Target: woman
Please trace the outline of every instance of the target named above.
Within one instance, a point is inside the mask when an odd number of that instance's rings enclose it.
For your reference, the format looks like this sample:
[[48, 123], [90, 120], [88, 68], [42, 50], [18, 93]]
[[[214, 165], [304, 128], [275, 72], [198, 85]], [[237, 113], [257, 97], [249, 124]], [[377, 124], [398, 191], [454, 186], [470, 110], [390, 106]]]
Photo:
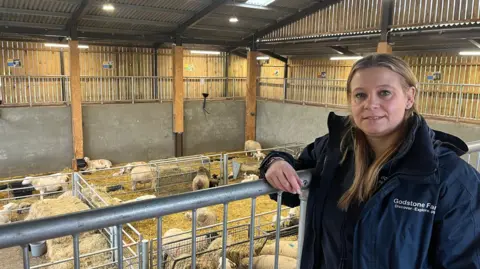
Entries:
[[387, 54], [377, 54], [363, 58], [354, 64], [347, 81], [347, 91], [351, 116], [343, 117], [330, 113], [328, 120], [329, 133], [307, 146], [297, 160], [287, 153], [271, 152], [261, 164], [261, 175], [274, 187], [285, 192], [282, 196], [282, 203], [291, 207], [300, 205], [298, 195], [301, 183], [295, 171], [314, 168], [307, 208], [306, 232], [303, 248], [301, 268], [342, 269], [353, 268], [357, 269], [470, 268], [480, 268], [480, 193], [478, 172], [459, 157], [468, 151], [467, 145], [457, 137], [430, 129], [424, 119], [416, 112], [414, 100], [417, 92], [417, 81], [411, 69], [403, 60]]

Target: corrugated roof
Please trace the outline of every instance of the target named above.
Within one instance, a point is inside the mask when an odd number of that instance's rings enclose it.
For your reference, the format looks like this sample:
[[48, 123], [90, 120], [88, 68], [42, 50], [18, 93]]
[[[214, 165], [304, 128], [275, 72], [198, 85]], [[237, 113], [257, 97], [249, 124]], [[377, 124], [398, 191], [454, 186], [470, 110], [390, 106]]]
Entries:
[[413, 26], [399, 27], [395, 27], [391, 29], [391, 32], [410, 31], [426, 29], [445, 28], [461, 27], [475, 25], [479, 25], [480, 21], [473, 21], [471, 22], [455, 22], [449, 23], [435, 24], [425, 25]]
[[0, 6], [8, 8], [19, 8], [23, 9], [36, 10], [56, 12], [62, 12], [71, 13], [77, 8], [78, 4], [66, 1], [64, 2], [59, 1], [37, 0], [5, 0], [0, 2]]
[[206, 1], [190, 0], [163, 0], [159, 1], [145, 0], [115, 0], [110, 3], [133, 4], [131, 5], [148, 6], [156, 7], [169, 8], [178, 10], [193, 11], [199, 11], [204, 8], [210, 4]]
[[100, 7], [92, 7], [88, 13], [89, 15], [106, 16], [113, 16], [123, 18], [135, 19], [139, 20], [158, 21], [170, 22], [178, 24], [189, 18], [189, 15], [187, 14], [182, 15], [177, 13], [161, 12], [152, 11], [150, 12], [143, 10], [136, 10], [132, 8], [116, 8], [113, 14], [106, 12]]
[[28, 15], [9, 13], [1, 13], [0, 11], [0, 20], [3, 21], [10, 21], [39, 24], [38, 25], [39, 28], [42, 24], [44, 24], [65, 25], [69, 19], [65, 18], [44, 16]]

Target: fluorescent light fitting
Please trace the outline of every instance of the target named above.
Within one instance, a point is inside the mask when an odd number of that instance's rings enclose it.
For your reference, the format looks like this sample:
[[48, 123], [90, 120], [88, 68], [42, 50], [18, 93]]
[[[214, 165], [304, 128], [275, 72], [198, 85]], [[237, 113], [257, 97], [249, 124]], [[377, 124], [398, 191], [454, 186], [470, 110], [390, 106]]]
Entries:
[[104, 4], [103, 6], [103, 10], [107, 11], [111, 11], [115, 10], [115, 7], [111, 4]]
[[237, 23], [239, 21], [237, 17], [233, 16], [229, 18], [229, 22], [232, 23]]
[[[69, 48], [69, 45], [68, 44], [64, 44], [48, 43], [44, 43], [45, 47], [50, 47], [65, 48]], [[90, 47], [87, 45], [78, 45], [78, 48], [83, 49], [87, 49]]]
[[276, 0], [249, 0], [244, 4], [248, 4], [260, 6], [266, 6], [270, 4]]
[[214, 55], [220, 55], [220, 52], [218, 51], [213, 51], [197, 50], [193, 50], [189, 52], [192, 54], [199, 54]]
[[480, 55], [480, 51], [462, 51], [458, 53], [460, 54], [458, 55], [469, 56], [476, 56]]
[[331, 57], [330, 60], [358, 60], [364, 58], [361, 56], [334, 56], [336, 57]]
[[268, 60], [271, 58], [267, 56], [259, 56], [255, 59], [260, 60]]

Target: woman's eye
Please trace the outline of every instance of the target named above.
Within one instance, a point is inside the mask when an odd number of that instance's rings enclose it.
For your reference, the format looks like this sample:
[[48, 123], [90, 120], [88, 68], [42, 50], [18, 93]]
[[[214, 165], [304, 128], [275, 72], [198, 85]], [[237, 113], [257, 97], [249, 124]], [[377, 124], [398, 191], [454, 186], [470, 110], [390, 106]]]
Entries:
[[391, 95], [390, 91], [386, 90], [382, 90], [380, 93], [380, 95], [386, 97], [384, 96], [388, 96]]
[[355, 96], [356, 99], [362, 99], [366, 97], [366, 94], [364, 93], [356, 93]]

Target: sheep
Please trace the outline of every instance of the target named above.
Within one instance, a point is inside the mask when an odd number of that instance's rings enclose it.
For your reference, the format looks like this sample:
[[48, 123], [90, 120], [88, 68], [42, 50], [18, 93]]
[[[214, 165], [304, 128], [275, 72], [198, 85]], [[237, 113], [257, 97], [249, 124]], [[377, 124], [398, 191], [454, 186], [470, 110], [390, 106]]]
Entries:
[[89, 157], [84, 157], [84, 160], [87, 164], [87, 171], [94, 171], [98, 169], [107, 169], [112, 167], [112, 165], [111, 161], [104, 159], [92, 160], [91, 161]]
[[[202, 269], [211, 268], [222, 269], [222, 245], [223, 243], [222, 238], [217, 238], [209, 245], [207, 249], [207, 253], [199, 256], [196, 260], [196, 268]], [[191, 254], [181, 254], [176, 260], [173, 264], [171, 268], [178, 269], [187, 269], [191, 268]], [[231, 269], [236, 268], [236, 264], [230, 260], [231, 259], [226, 258], [226, 268]], [[227, 245], [230, 245], [233, 241], [230, 235], [227, 239]]]
[[69, 177], [65, 174], [58, 173], [47, 176], [39, 177], [38, 178], [32, 177], [25, 177], [23, 181], [22, 180], [22, 185], [27, 185], [32, 184], [35, 189], [40, 192], [40, 199], [43, 200], [43, 195], [47, 192], [53, 192], [61, 190], [66, 190], [68, 185]]
[[[216, 224], [217, 222], [217, 217], [216, 213], [206, 208], [201, 208], [197, 209], [197, 226], [200, 227], [204, 227]], [[192, 219], [192, 212], [188, 210], [185, 214], [185, 217], [190, 220]]]
[[129, 163], [120, 169], [119, 172], [113, 174], [113, 176], [119, 176], [121, 175], [130, 173], [135, 166], [143, 165], [147, 165], [147, 163], [142, 161], [140, 162], [133, 162]]
[[244, 178], [241, 182], [241, 183], [248, 182], [256, 180], [260, 179], [259, 178], [257, 175], [253, 174], [247, 175], [245, 172], [244, 177]]
[[259, 150], [257, 150], [257, 152], [252, 155], [257, 159], [257, 161], [263, 160], [266, 156], [266, 155]]
[[[287, 224], [288, 217], [280, 216], [280, 226], [281, 228], [285, 228], [289, 226], [285, 225]], [[273, 215], [272, 218], [273, 225], [275, 226], [277, 221], [277, 215]]]
[[[246, 142], [245, 140], [244, 150], [246, 151], [251, 151], [255, 150], [255, 151], [259, 152], [262, 148], [259, 142], [251, 140], [247, 140]], [[246, 154], [246, 156], [248, 156], [248, 152]]]
[[6, 224], [11, 222], [10, 216], [11, 212], [17, 209], [18, 207], [18, 205], [14, 203], [8, 203], [7, 205], [3, 206], [3, 210], [0, 210], [0, 225], [2, 224]]
[[151, 167], [146, 165], [144, 166], [140, 166], [134, 167], [131, 171], [132, 190], [136, 192], [136, 185], [140, 183], [141, 184], [151, 183], [151, 187], [153, 190], [156, 186], [152, 183], [155, 181], [156, 175], [155, 171], [156, 173], [155, 167]]
[[[157, 198], [156, 197], [155, 195], [144, 195], [139, 197], [138, 197], [134, 199], [123, 202], [124, 203], [129, 203], [145, 200]], [[121, 200], [120, 201], [121, 203]]]
[[[172, 228], [165, 232], [163, 236], [163, 250], [165, 254], [175, 259], [183, 254], [190, 254], [191, 252], [192, 242], [191, 233], [186, 233], [182, 230], [177, 228]], [[209, 241], [207, 235], [203, 235], [201, 236], [197, 236], [196, 241], [196, 248], [198, 252], [205, 250], [209, 245]]]
[[[254, 257], [252, 262], [253, 264], [253, 269], [270, 269], [274, 267], [275, 255], [259, 255], [261, 256]], [[279, 256], [279, 268], [286, 269], [296, 269], [296, 263], [297, 263], [296, 259], [289, 257], [283, 256]], [[244, 258], [241, 262], [241, 268], [248, 268], [248, 266], [249, 258]]]
[[192, 190], [195, 191], [202, 189], [206, 189], [210, 187], [209, 186], [210, 181], [208, 175], [209, 174], [208, 170], [204, 167], [203, 166], [198, 169], [197, 174], [193, 180], [192, 185]]
[[219, 184], [219, 180], [218, 175], [214, 174], [213, 174], [211, 179], [209, 181], [209, 188], [217, 187]]

